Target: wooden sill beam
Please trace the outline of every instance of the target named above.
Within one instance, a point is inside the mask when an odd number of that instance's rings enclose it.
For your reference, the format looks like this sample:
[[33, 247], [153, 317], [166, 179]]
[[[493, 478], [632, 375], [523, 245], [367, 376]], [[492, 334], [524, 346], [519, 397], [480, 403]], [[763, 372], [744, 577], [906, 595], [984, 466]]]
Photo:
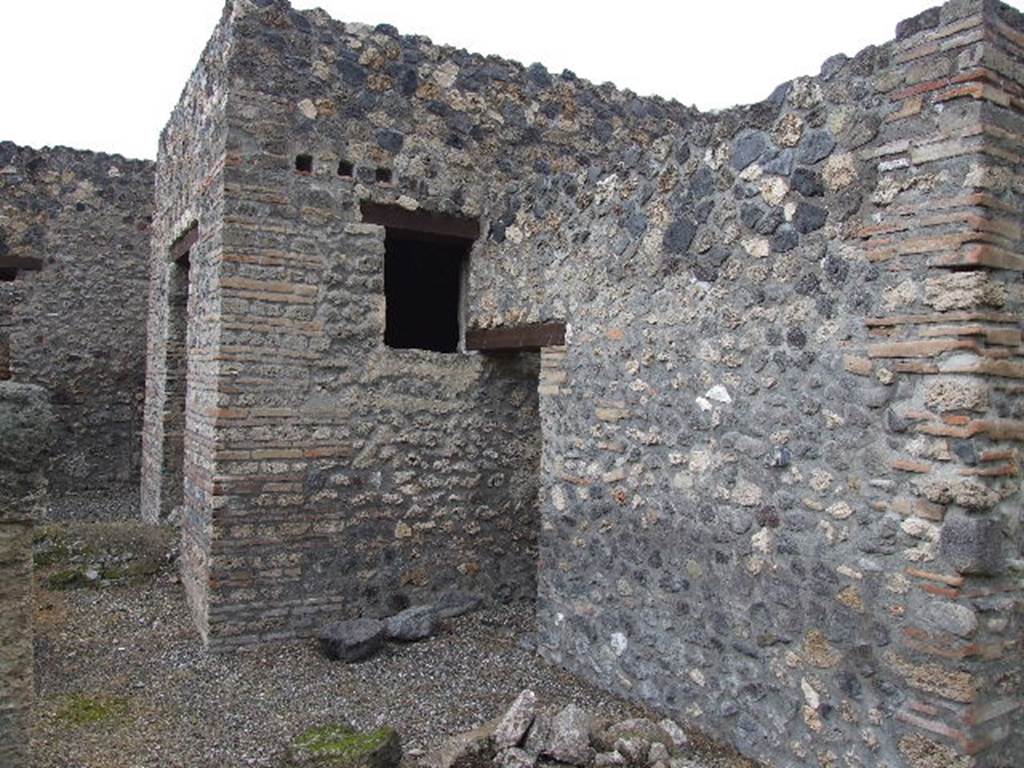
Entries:
[[0, 269], [17, 270], [30, 270], [37, 271], [43, 269], [43, 259], [38, 257], [18, 256], [10, 254], [0, 255]]
[[547, 322], [517, 326], [482, 329], [467, 329], [465, 347], [467, 351], [500, 352], [538, 350], [543, 347], [565, 346], [565, 322]]

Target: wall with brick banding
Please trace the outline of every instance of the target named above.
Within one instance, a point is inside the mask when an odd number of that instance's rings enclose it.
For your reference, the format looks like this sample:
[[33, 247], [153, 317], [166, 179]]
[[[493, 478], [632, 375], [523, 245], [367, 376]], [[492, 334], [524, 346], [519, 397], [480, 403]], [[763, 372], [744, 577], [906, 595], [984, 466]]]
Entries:
[[[330, 617], [389, 611], [455, 585], [503, 599], [532, 595], [536, 541], [539, 645], [547, 658], [781, 765], [1010, 766], [1021, 756], [1019, 406], [1021, 16], [996, 2], [957, 0], [902, 23], [891, 43], [827, 60], [818, 76], [788, 82], [759, 104], [707, 116], [671, 103], [398, 35], [392, 27], [348, 25], [277, 2], [233, 2], [167, 131], [158, 170], [158, 254], [198, 219], [198, 286], [190, 319], [184, 449], [185, 574], [199, 624], [212, 647], [226, 647], [306, 634]], [[565, 346], [503, 356], [394, 350], [383, 344], [385, 228], [362, 219], [366, 201], [480, 222], [466, 274], [464, 325], [499, 330], [555, 320], [566, 324]], [[173, 452], [147, 452], [149, 489], [174, 498]], [[153, 434], [172, 432], [174, 418], [151, 375]], [[162, 257], [154, 254], [155, 371], [159, 371]], [[202, 157], [204, 172], [181, 171]]]

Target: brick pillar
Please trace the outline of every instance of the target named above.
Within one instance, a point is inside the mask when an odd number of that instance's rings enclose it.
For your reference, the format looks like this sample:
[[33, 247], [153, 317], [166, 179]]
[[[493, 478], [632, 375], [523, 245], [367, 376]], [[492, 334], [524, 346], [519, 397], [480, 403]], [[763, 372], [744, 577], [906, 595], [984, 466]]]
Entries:
[[32, 555], [33, 521], [44, 509], [46, 502], [46, 478], [44, 473], [52, 419], [46, 390], [33, 386], [0, 381], [0, 547], [0, 764], [6, 768], [19, 768], [30, 765], [31, 708], [33, 696], [32, 597]]
[[992, 2], [957, 0], [907, 21], [900, 28], [890, 72], [877, 84], [893, 107], [877, 140], [859, 155], [877, 174], [873, 213], [853, 237], [867, 259], [878, 265], [885, 314], [866, 318], [871, 342], [846, 362], [851, 375], [874, 376], [898, 393], [886, 415], [889, 501], [878, 510], [902, 515], [902, 532], [912, 543], [903, 572], [889, 574], [890, 610], [900, 629], [885, 660], [903, 692], [897, 714], [898, 748], [906, 766], [1023, 766], [1021, 631], [1021, 543], [1020, 443], [1024, 438], [1021, 275], [1024, 265], [1021, 228], [1022, 186], [1019, 171], [1024, 150], [1024, 90], [1019, 56], [1024, 45], [1024, 20], [1016, 11]]

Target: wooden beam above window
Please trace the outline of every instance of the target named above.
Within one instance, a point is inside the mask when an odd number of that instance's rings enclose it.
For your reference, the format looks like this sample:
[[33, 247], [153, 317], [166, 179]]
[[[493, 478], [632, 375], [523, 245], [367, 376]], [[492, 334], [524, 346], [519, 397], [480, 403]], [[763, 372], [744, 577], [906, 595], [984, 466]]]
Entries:
[[400, 206], [375, 203], [364, 201], [361, 206], [362, 222], [377, 225], [399, 232], [404, 231], [462, 240], [476, 240], [480, 233], [480, 226], [477, 220], [422, 210], [408, 210]]
[[565, 322], [548, 322], [515, 326], [508, 326], [486, 329], [468, 329], [466, 333], [466, 346], [467, 351], [493, 352], [538, 350], [543, 347], [565, 346]]

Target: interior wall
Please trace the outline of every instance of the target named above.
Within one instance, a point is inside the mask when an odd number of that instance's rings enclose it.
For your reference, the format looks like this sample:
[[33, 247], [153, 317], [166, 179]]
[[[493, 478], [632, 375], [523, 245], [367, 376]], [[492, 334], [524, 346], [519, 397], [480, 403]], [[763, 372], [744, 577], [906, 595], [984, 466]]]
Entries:
[[146, 260], [152, 203], [153, 163], [104, 154], [61, 148], [34, 149], [0, 141], [0, 269], [7, 263], [31, 264], [18, 270], [13, 281], [0, 281], [0, 377], [43, 386], [50, 392], [60, 433], [49, 466], [51, 499], [47, 515], [53, 519], [111, 520], [137, 516], [145, 336]]

